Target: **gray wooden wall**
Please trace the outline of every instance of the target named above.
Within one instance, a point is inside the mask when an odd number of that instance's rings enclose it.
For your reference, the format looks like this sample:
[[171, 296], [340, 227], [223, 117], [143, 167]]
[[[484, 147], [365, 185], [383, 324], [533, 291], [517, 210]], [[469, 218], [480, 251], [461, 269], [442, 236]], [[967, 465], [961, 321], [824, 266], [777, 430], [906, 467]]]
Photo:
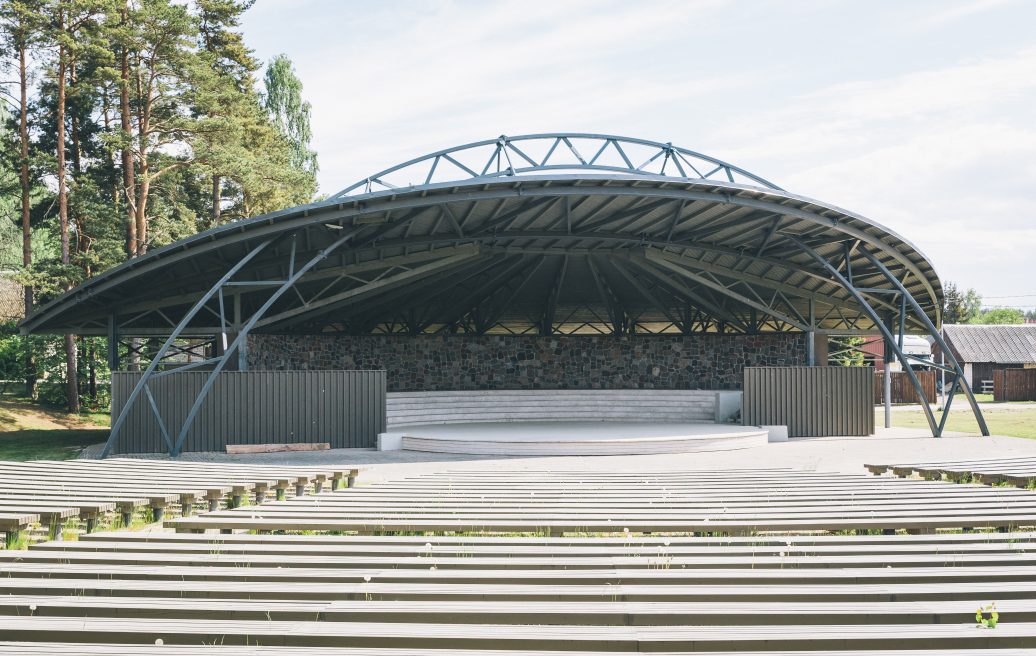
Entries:
[[[382, 371], [315, 370], [311, 371], [267, 371], [221, 372], [186, 439], [183, 451], [223, 451], [228, 444], [329, 442], [332, 448], [375, 447], [377, 433], [385, 431], [386, 411], [386, 373]], [[150, 385], [173, 441], [208, 373], [204, 371], [189, 371], [153, 380]], [[115, 453], [167, 452], [158, 424], [142, 394], [137, 400], [115, 447]], [[114, 372], [112, 378], [112, 416], [117, 417], [141, 374], [137, 372]]]
[[857, 436], [873, 434], [875, 413], [873, 384], [874, 372], [873, 367], [851, 367], [821, 366], [817, 367], [745, 367], [744, 372], [744, 388], [742, 420], [745, 425], [787, 425], [790, 436]]

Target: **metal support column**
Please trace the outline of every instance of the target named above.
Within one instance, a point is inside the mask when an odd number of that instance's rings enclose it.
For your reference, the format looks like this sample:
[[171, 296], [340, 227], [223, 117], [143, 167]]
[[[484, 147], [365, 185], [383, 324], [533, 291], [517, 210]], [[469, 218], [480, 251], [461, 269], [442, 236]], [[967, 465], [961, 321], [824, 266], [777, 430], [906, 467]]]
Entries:
[[[239, 334], [242, 320], [241, 297], [239, 293], [233, 295], [233, 319], [232, 328], [234, 333]], [[247, 338], [237, 351], [238, 362], [237, 367], [237, 371], [248, 371], [248, 355]]]
[[883, 342], [884, 346], [883, 357], [883, 394], [884, 428], [891, 428], [892, 424], [891, 391], [891, 359], [892, 351], [889, 347], [888, 342]]
[[114, 313], [108, 316], [107, 331], [107, 359], [110, 372], [118, 371], [120, 367], [119, 349], [119, 337], [117, 317]]
[[817, 334], [816, 332], [815, 309], [815, 302], [812, 296], [809, 300], [809, 325], [810, 329], [807, 333], [807, 366], [816, 366], [816, 353], [815, 342]]

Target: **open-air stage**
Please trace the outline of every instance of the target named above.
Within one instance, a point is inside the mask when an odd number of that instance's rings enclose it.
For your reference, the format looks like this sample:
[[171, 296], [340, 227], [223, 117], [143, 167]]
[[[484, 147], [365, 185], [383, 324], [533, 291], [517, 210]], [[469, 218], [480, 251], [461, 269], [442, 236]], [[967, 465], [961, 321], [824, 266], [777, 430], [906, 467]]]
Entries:
[[449, 424], [432, 424], [409, 426], [395, 434], [403, 437], [398, 446], [406, 450], [427, 452], [494, 455], [559, 456], [633, 455], [725, 450], [745, 448], [765, 444], [768, 438], [767, 430], [757, 427], [704, 423], [658, 423], [642, 422], [541, 421], [537, 422], [484, 422]]

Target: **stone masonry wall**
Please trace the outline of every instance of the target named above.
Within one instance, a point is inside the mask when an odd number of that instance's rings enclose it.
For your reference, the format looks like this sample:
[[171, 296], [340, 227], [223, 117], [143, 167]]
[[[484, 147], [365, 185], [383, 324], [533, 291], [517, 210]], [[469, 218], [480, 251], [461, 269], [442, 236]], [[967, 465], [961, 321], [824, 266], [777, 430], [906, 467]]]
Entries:
[[797, 333], [754, 335], [657, 335], [616, 338], [612, 336], [417, 336], [249, 335], [248, 367], [255, 370], [314, 369], [385, 369], [388, 373], [388, 391], [487, 390], [526, 389], [701, 389], [720, 390], [741, 389], [743, 367], [804, 365], [806, 355], [806, 335]]

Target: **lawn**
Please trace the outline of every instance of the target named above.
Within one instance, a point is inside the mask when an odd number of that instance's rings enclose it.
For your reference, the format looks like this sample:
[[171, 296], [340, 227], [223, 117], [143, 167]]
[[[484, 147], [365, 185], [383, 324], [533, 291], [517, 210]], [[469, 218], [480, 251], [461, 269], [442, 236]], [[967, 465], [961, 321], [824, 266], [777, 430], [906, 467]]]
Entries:
[[[983, 413], [991, 434], [1027, 438], [1036, 438], [1036, 406], [1019, 408], [1002, 407], [985, 405]], [[952, 411], [946, 426], [947, 431], [980, 434], [976, 420], [970, 411]], [[927, 428], [928, 424], [920, 408], [913, 410], [894, 410], [892, 414], [893, 426], [917, 428]], [[883, 425], [883, 416], [879, 408], [877, 425]], [[955, 400], [954, 406], [959, 401]]]
[[59, 410], [49, 409], [22, 399], [5, 396], [0, 401], [0, 460], [30, 460], [45, 459], [58, 460], [75, 458], [84, 447], [105, 441], [108, 431], [105, 427], [108, 421], [107, 414], [87, 413], [80, 415], [70, 415]]

